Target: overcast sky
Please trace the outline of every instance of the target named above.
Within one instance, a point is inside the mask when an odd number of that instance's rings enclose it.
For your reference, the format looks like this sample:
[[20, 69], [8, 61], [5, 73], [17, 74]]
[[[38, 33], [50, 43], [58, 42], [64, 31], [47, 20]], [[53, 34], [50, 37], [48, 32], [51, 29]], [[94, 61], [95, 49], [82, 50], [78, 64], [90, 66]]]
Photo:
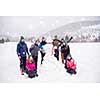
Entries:
[[8, 16], [8, 17], [6, 16], [2, 17], [4, 16], [0, 17], [0, 34], [18, 35], [23, 33], [23, 34], [27, 36], [27, 35], [34, 34], [43, 34], [53, 29], [57, 29], [56, 28], [66, 24], [79, 21], [90, 20], [99, 20], [100, 18], [100, 17], [96, 16], [92, 17], [83, 17], [85, 16], [81, 17], [83, 16], [79, 17], [75, 16], [74, 17], [68, 16], [30, 16], [32, 17], [28, 16], [10, 16], [12, 17]]

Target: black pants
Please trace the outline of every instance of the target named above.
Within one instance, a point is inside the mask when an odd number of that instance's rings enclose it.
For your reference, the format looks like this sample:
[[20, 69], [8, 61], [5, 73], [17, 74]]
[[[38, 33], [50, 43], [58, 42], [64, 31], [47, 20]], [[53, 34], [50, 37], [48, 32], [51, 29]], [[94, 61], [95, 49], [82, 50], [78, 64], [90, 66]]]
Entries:
[[29, 78], [31, 78], [35, 77], [36, 72], [34, 71], [36, 70], [31, 71], [27, 69], [26, 68], [26, 73], [27, 73]]
[[20, 60], [20, 69], [23, 71], [27, 70], [26, 69], [26, 57], [21, 57]]
[[37, 68], [38, 56], [32, 56], [33, 60], [34, 59], [36, 67], [36, 71], [37, 73]]
[[40, 50], [41, 56], [41, 65], [44, 59], [45, 53], [44, 53], [41, 51]]
[[54, 56], [58, 59], [56, 60], [59, 60], [59, 49], [55, 49], [54, 52], [55, 52]]
[[69, 69], [68, 67], [67, 72], [71, 74], [76, 74], [76, 70], [72, 69]]

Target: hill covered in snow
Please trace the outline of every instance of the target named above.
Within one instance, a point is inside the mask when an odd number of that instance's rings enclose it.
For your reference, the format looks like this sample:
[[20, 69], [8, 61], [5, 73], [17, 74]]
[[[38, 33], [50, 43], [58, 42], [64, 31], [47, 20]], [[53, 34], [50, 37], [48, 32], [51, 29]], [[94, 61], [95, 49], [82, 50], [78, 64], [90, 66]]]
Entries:
[[74, 41], [80, 42], [93, 41], [98, 41], [99, 40], [100, 32], [100, 26], [99, 28], [100, 24], [100, 20], [96, 20], [92, 21], [83, 21], [72, 23], [65, 25], [64, 25], [60, 27], [50, 31], [43, 35], [47, 37], [50, 36], [53, 38], [56, 34], [60, 39], [66, 36], [66, 35], [71, 36], [75, 37], [74, 38], [73, 42]]
[[[59, 25], [52, 28], [53, 27], [49, 28], [52, 30], [46, 31], [49, 30], [45, 28], [47, 27], [44, 27], [45, 31], [44, 33], [40, 34], [32, 32], [29, 32], [29, 34], [26, 30], [26, 32], [12, 33], [8, 32], [4, 34], [0, 34], [0, 37], [1, 39], [4, 38], [6, 42], [6, 40], [12, 41], [14, 42], [19, 41], [19, 38], [22, 34], [25, 37], [26, 41], [29, 41], [37, 39], [42, 37], [43, 36], [47, 38], [50, 37], [53, 39], [56, 34], [59, 38], [60, 39], [64, 37], [64, 39], [67, 34], [68, 37], [73, 36], [73, 38], [72, 42], [89, 42], [96, 41], [94, 42], [100, 41], [100, 22], [99, 17], [97, 21], [96, 19], [94, 20], [81, 20], [80, 18], [80, 21], [76, 21], [70, 22], [69, 20], [69, 23], [65, 23], [60, 25], [59, 23]], [[40, 28], [37, 29], [40, 31]], [[22, 29], [25, 31], [23, 27]], [[76, 20], [78, 18], [77, 16]], [[13, 21], [12, 25], [14, 23]], [[55, 20], [57, 21], [56, 18]], [[16, 27], [18, 28], [17, 25]], [[56, 24], [58, 24], [57, 22]], [[31, 28], [33, 28], [32, 26]], [[27, 26], [28, 28], [28, 25]]]

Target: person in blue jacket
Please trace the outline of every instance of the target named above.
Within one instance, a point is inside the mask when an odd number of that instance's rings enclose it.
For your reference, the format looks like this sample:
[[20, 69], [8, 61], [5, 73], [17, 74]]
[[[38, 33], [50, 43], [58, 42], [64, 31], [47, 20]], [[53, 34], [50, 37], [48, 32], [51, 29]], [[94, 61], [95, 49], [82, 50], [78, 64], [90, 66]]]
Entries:
[[43, 45], [44, 47], [47, 43], [44, 37], [42, 37], [42, 41], [41, 41], [39, 46], [41, 55], [41, 65], [43, 63], [44, 57], [46, 53], [43, 47]]
[[20, 66], [21, 74], [24, 75], [24, 73], [26, 70], [26, 56], [27, 58], [26, 54], [30, 55], [29, 54], [27, 44], [26, 44], [23, 36], [21, 36], [20, 39], [19, 43], [17, 45], [17, 54], [20, 61]]

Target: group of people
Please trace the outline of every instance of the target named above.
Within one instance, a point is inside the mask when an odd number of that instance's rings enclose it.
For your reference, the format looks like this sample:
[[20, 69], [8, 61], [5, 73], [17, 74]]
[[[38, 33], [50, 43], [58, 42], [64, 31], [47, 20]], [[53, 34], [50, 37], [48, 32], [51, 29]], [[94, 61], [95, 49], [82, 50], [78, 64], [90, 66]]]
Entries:
[[[21, 74], [24, 75], [24, 73], [28, 74], [28, 76], [29, 78], [38, 77], [37, 69], [38, 63], [37, 65], [38, 61], [38, 51], [40, 51], [41, 55], [41, 64], [43, 63], [44, 57], [46, 53], [44, 49], [44, 45], [48, 44], [52, 44], [53, 45], [52, 49], [52, 53], [57, 60], [59, 61], [59, 51], [61, 51], [61, 55], [62, 63], [64, 64], [67, 71], [69, 73], [72, 75], [72, 74], [76, 74], [76, 65], [74, 60], [71, 56], [70, 52], [70, 48], [68, 44], [73, 38], [71, 37], [72, 38], [65, 40], [67, 39], [62, 38], [60, 41], [56, 35], [53, 40], [53, 41], [48, 43], [44, 37], [43, 36], [41, 41], [37, 40], [36, 40], [34, 44], [33, 43], [28, 51], [27, 43], [26, 45], [25, 40], [23, 36], [21, 36], [20, 39], [19, 43], [17, 45], [17, 54], [20, 61], [20, 66]], [[28, 58], [27, 56], [28, 54]]]
[[58, 61], [59, 59], [59, 48], [61, 52], [61, 58], [62, 62], [65, 66], [66, 71], [72, 75], [72, 74], [76, 74], [76, 63], [74, 59], [72, 57], [70, 52], [70, 48], [68, 44], [73, 38], [74, 37], [68, 38], [66, 36], [65, 40], [63, 37], [60, 41], [57, 37], [56, 35], [54, 39], [53, 38], [53, 43], [52, 54], [54, 50], [54, 55], [57, 59]]

